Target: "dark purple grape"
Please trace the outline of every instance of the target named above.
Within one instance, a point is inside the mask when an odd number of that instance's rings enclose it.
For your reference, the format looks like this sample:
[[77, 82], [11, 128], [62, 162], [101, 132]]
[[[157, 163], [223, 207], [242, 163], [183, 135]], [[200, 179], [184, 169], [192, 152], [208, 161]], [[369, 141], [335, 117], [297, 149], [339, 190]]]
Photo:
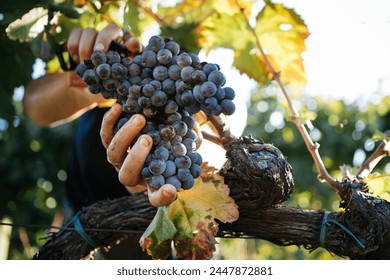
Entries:
[[160, 175], [165, 171], [166, 167], [166, 161], [161, 159], [152, 159], [149, 164], [149, 170], [150, 170], [152, 174], [156, 175]]
[[96, 73], [93, 69], [89, 69], [84, 72], [83, 77], [84, 82], [89, 86], [97, 85], [98, 84], [100, 80]]
[[220, 104], [222, 111], [223, 114], [228, 115], [232, 115], [235, 111], [235, 105], [231, 100], [225, 99], [221, 101]]
[[101, 51], [94, 51], [91, 56], [91, 60], [94, 66], [97, 66], [101, 64], [106, 62], [106, 55]]
[[110, 64], [111, 65], [115, 63], [120, 63], [121, 59], [120, 55], [117, 53], [113, 51], [110, 51], [106, 56], [106, 63]]

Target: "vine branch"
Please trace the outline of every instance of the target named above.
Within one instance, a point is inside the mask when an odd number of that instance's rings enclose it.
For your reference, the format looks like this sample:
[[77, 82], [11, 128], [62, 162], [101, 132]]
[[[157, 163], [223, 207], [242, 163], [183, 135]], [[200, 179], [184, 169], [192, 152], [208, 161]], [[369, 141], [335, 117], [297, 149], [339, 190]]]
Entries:
[[314, 161], [319, 174], [318, 177], [321, 180], [325, 180], [328, 184], [339, 192], [341, 191], [341, 186], [334, 178], [330, 176], [324, 165], [321, 157], [319, 153], [319, 144], [313, 142], [306, 129], [303, 124], [300, 123], [299, 118], [299, 113], [293, 105], [291, 100], [280, 78], [280, 73], [276, 71], [272, 64], [265, 53], [260, 42], [260, 40], [256, 33], [255, 29], [251, 26], [249, 20], [244, 11], [239, 4], [238, 0], [235, 0], [236, 4], [238, 7], [250, 31], [253, 35], [255, 39], [257, 47], [263, 57], [265, 62], [267, 66], [271, 72], [273, 78], [280, 88], [287, 101], [289, 109], [292, 115], [291, 120], [295, 124], [299, 131], [303, 139], [306, 146]]
[[383, 157], [390, 156], [390, 130], [386, 130], [388, 131], [385, 131], [385, 138], [371, 155], [361, 166], [356, 175], [357, 178], [366, 178], [380, 161]]

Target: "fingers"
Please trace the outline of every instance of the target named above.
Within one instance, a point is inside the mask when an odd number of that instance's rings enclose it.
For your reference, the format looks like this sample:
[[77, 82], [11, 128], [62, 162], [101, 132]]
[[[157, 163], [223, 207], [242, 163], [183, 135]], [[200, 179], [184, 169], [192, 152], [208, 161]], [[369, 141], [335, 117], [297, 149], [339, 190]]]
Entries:
[[135, 186], [143, 181], [141, 177], [141, 173], [146, 159], [153, 145], [153, 139], [148, 135], [141, 135], [135, 144], [131, 147], [130, 151], [125, 158], [121, 167], [118, 172], [119, 180], [123, 185], [130, 187]]
[[141, 131], [144, 126], [146, 122], [145, 118], [140, 115], [135, 115], [131, 117], [131, 118], [115, 135], [112, 139], [110, 144], [107, 149], [107, 156], [108, 160], [113, 166], [120, 169], [123, 162], [127, 155], [127, 151], [130, 145]]
[[83, 59], [88, 59], [90, 58], [94, 48], [95, 40], [97, 36], [98, 32], [95, 29], [91, 28], [86, 28], [85, 30], [84, 28], [82, 35], [81, 34], [79, 45], [78, 52], [80, 60], [79, 62], [83, 62], [85, 60]]
[[177, 192], [176, 188], [172, 185], [171, 184], [167, 184], [156, 190], [152, 189], [149, 185], [148, 188], [148, 194], [149, 200], [152, 205], [156, 207], [164, 206], [170, 204], [175, 200], [177, 196]]
[[103, 118], [102, 124], [100, 132], [100, 136], [104, 147], [107, 149], [111, 142], [114, 136], [114, 132], [113, 131], [114, 127], [120, 116], [122, 112], [122, 108], [120, 104], [114, 104], [109, 111], [106, 112]]
[[105, 27], [97, 36], [95, 42], [94, 49], [97, 50], [102, 50], [103, 52], [107, 52], [109, 48], [111, 42], [123, 36], [123, 33], [121, 29], [115, 24], [111, 23]]
[[79, 42], [83, 31], [84, 30], [80, 28], [76, 28], [71, 31], [69, 36], [67, 42], [66, 46], [69, 53], [73, 60], [77, 62], [80, 62], [79, 53], [78, 54]]
[[142, 52], [142, 45], [139, 40], [135, 37], [130, 37], [124, 44], [127, 49], [131, 52], [134, 53], [138, 53]]

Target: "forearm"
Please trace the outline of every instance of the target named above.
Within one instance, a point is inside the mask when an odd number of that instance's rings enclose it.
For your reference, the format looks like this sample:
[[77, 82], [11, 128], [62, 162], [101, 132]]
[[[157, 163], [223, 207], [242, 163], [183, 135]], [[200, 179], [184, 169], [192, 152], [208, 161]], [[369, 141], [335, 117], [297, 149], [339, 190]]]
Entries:
[[70, 86], [70, 78], [73, 73], [69, 72], [59, 73], [48, 74], [36, 80], [31, 81], [26, 87], [23, 102], [23, 111], [28, 118], [35, 123], [42, 126], [55, 126], [75, 118], [85, 111], [97, 105], [98, 103], [103, 101], [101, 95], [94, 95], [88, 92], [85, 87], [78, 87]]

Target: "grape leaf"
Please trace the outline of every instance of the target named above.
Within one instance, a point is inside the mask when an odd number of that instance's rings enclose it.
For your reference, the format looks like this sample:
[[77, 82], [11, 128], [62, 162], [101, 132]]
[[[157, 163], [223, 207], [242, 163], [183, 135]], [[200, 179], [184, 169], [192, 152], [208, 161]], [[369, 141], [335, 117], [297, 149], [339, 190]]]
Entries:
[[216, 242], [214, 238], [218, 228], [214, 218], [224, 223], [235, 221], [238, 217], [238, 207], [229, 195], [229, 188], [223, 184], [222, 177], [217, 177], [221, 180], [203, 181], [200, 177], [196, 181], [194, 187], [186, 191], [180, 191], [176, 200], [168, 207], [168, 216], [175, 226], [177, 230], [174, 241], [176, 253], [179, 257], [189, 259], [207, 259], [211, 257], [214, 250]]
[[9, 38], [12, 40], [23, 42], [29, 42], [45, 29], [43, 28], [47, 22], [48, 12], [47, 10], [41, 7], [37, 7], [32, 9], [27, 13], [22, 16], [21, 18], [16, 20], [7, 26], [6, 31]]
[[171, 248], [170, 244], [173, 239], [176, 232], [175, 226], [168, 217], [168, 213], [167, 206], [159, 207], [156, 214], [154, 218], [142, 236], [140, 240], [141, 247], [150, 255], [155, 259], [165, 259], [169, 256], [171, 252]]
[[206, 52], [206, 53], [210, 51], [219, 47], [223, 47], [228, 48], [235, 50], [241, 51], [245, 49], [249, 43], [253, 41], [253, 37], [247, 27], [245, 22], [242, 17], [241, 13], [237, 13], [233, 16], [228, 14], [216, 12], [201, 23], [199, 29], [200, 36], [199, 43]]
[[263, 57], [259, 52], [254, 46], [253, 44], [248, 44], [247, 47], [241, 50], [236, 50], [234, 54], [234, 59], [233, 66], [237, 68], [241, 74], [247, 74], [251, 78], [257, 81], [261, 85], [265, 86], [271, 81], [272, 77], [271, 73], [268, 69]]
[[294, 10], [287, 8], [281, 4], [274, 4], [267, 0], [265, 6], [256, 17], [256, 24], [255, 31], [260, 40], [263, 49], [271, 58], [273, 66], [280, 72], [282, 81], [286, 84], [306, 84], [306, 77], [303, 64], [302, 52], [306, 50], [305, 41], [309, 34], [307, 27], [304, 22]]

